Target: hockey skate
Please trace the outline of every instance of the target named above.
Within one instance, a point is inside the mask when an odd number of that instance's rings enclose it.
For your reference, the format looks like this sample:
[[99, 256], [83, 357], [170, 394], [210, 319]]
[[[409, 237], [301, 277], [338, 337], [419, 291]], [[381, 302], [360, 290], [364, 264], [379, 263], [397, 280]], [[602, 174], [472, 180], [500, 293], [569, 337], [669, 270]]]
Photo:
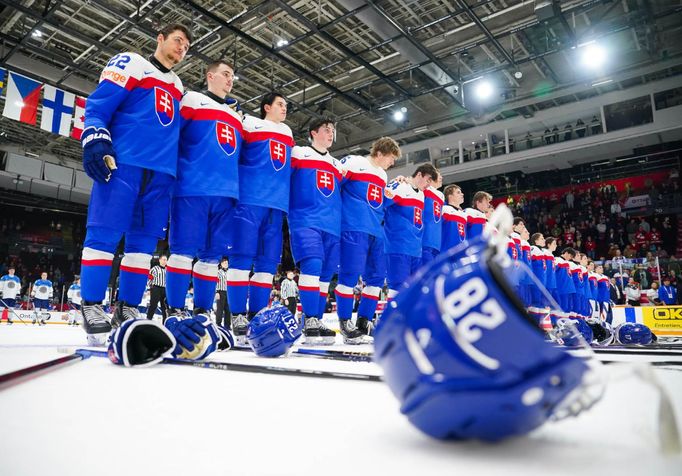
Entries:
[[124, 301], [120, 301], [116, 303], [111, 321], [111, 327], [115, 329], [119, 327], [124, 322], [130, 319], [139, 319], [139, 312], [137, 307], [129, 306]]
[[360, 331], [350, 319], [339, 319], [340, 329], [345, 344], [356, 345], [366, 343], [365, 339], [365, 335]]
[[336, 332], [328, 328], [316, 317], [304, 317], [304, 340], [303, 344], [308, 345], [331, 345], [335, 343]]
[[109, 316], [105, 313], [101, 304], [84, 302], [81, 308], [83, 319], [83, 327], [87, 335], [88, 345], [100, 347], [106, 345], [107, 338], [112, 329]]
[[366, 336], [373, 337], [375, 329], [375, 325], [374, 320], [369, 319], [364, 317], [358, 317], [356, 321], [357, 328], [361, 332]]
[[243, 346], [247, 344], [246, 337], [249, 322], [245, 314], [237, 314], [233, 315], [232, 322], [232, 329], [235, 339], [236, 345]]

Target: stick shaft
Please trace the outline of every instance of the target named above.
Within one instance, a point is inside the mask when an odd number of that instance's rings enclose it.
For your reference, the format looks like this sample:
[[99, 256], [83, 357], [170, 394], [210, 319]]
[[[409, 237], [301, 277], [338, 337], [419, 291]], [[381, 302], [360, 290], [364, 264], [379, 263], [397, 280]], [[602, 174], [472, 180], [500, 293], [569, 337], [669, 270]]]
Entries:
[[1, 375], [0, 376], [0, 389], [4, 389], [40, 375], [47, 372], [61, 368], [66, 364], [72, 363], [87, 358], [87, 356], [77, 352], [76, 353], [54, 359], [46, 362], [21, 369]]

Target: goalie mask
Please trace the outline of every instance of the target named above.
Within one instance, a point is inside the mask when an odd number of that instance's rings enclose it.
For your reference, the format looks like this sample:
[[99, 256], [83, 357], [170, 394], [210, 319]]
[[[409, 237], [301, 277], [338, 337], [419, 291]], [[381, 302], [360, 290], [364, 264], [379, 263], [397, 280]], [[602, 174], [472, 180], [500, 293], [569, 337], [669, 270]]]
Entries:
[[593, 385], [594, 375], [586, 361], [572, 356], [548, 341], [536, 323], [526, 313], [512, 289], [524, 278], [534, 279], [526, 266], [512, 262], [506, 254], [506, 230], [511, 228], [511, 213], [501, 205], [490, 220], [501, 232], [489, 239], [484, 236], [455, 247], [416, 273], [402, 292], [389, 305], [375, 334], [375, 361], [383, 368], [385, 380], [401, 404], [401, 410], [416, 427], [431, 436], [443, 439], [478, 439], [492, 441], [527, 433], [552, 418], [557, 419], [576, 414], [589, 407], [601, 397], [602, 384]]
[[290, 350], [292, 346], [302, 334], [301, 329], [296, 319], [287, 308], [281, 305], [276, 305], [269, 308], [266, 308], [257, 313], [248, 326], [246, 338], [250, 346], [257, 355], [265, 357], [278, 357], [287, 354]]

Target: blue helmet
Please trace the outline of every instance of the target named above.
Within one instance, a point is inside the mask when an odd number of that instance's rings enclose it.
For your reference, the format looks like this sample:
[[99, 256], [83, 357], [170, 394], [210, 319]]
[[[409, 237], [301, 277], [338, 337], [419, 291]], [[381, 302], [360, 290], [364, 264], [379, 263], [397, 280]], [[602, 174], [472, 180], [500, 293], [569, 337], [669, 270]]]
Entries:
[[648, 345], [657, 340], [656, 336], [652, 332], [646, 325], [639, 323], [626, 322], [616, 327], [615, 333], [617, 342], [624, 345]]
[[401, 404], [401, 410], [416, 427], [430, 436], [442, 439], [478, 439], [492, 441], [527, 433], [551, 418], [557, 419], [576, 414], [592, 405], [600, 396], [585, 398], [589, 383], [589, 364], [548, 343], [544, 334], [527, 314], [513, 291], [513, 285], [521, 279], [516, 272], [518, 265], [512, 263], [496, 239], [478, 238], [451, 249], [417, 272], [389, 305], [375, 334], [375, 361], [383, 368], [385, 380]]
[[246, 337], [249, 344], [255, 353], [260, 356], [267, 357], [277, 357], [286, 354], [302, 333], [301, 329], [296, 319], [287, 308], [281, 305], [276, 305], [269, 308], [266, 308], [257, 313], [248, 326]]
[[594, 332], [591, 326], [582, 318], [558, 318], [552, 337], [560, 344], [570, 347], [579, 347], [591, 344], [594, 338]]

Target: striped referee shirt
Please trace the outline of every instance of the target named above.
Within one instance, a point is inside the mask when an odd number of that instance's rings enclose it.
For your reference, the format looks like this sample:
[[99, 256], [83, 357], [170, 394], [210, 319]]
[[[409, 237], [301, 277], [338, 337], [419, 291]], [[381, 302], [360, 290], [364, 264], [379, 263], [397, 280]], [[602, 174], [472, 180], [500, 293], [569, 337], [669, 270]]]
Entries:
[[280, 293], [282, 299], [287, 299], [292, 297], [296, 297], [298, 293], [298, 288], [295, 281], [291, 280], [287, 278], [281, 282], [281, 289]]
[[161, 267], [160, 265], [156, 265], [151, 269], [149, 273], [150, 279], [150, 286], [166, 287], [166, 272], [165, 267]]
[[218, 282], [216, 290], [219, 291], [226, 291], [227, 289], [227, 270], [220, 268], [218, 272]]

